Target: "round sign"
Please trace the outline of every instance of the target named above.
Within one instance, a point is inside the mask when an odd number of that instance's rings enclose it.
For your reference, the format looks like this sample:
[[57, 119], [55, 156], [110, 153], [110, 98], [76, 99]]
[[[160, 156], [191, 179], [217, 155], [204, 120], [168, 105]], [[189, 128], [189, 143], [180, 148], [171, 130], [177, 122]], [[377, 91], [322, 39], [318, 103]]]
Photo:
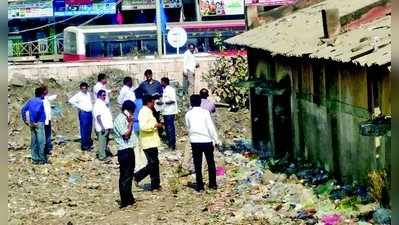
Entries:
[[172, 47], [177, 48], [184, 46], [187, 40], [187, 34], [185, 30], [183, 28], [179, 27], [175, 27], [168, 31], [167, 38], [168, 42]]

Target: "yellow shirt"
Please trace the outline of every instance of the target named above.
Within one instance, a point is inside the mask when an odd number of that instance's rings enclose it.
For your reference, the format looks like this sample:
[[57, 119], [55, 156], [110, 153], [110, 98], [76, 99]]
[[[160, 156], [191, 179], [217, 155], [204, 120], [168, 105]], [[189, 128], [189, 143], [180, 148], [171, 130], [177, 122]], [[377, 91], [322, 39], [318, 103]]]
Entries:
[[138, 116], [140, 131], [139, 135], [141, 144], [143, 149], [156, 148], [160, 146], [161, 144], [160, 139], [157, 128], [155, 128], [157, 121], [153, 114], [152, 110], [148, 107], [147, 106], [143, 106], [141, 110], [139, 112]]

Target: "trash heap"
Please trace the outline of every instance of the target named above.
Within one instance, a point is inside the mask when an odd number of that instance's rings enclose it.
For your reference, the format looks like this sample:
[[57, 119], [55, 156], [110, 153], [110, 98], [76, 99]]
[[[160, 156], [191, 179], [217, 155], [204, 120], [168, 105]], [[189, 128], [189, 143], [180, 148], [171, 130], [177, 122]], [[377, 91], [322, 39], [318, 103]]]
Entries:
[[[293, 164], [284, 167], [284, 173], [275, 173], [275, 168], [280, 166], [274, 161], [260, 160], [256, 153], [248, 151], [249, 141], [245, 140], [235, 141], [236, 144], [219, 156], [218, 163], [226, 165], [223, 169], [228, 174], [218, 180], [230, 182], [233, 188], [236, 197], [232, 206], [236, 210], [231, 213], [227, 221], [232, 224], [323, 224], [327, 225], [346, 224], [390, 224], [390, 210], [380, 208], [379, 204], [372, 201], [364, 187], [346, 185], [340, 187], [325, 171], [315, 168], [311, 169], [308, 165], [298, 167]], [[223, 148], [228, 149], [229, 145]]]

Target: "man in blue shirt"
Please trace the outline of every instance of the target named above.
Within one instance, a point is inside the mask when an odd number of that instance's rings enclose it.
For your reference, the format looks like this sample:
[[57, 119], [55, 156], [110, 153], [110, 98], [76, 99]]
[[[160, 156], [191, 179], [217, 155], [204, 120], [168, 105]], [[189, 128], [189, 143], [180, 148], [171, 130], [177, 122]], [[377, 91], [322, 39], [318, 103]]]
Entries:
[[45, 131], [44, 126], [46, 117], [43, 102], [45, 91], [43, 87], [35, 88], [35, 97], [31, 98], [21, 109], [21, 115], [23, 120], [26, 125], [30, 126], [31, 132], [31, 148], [32, 160], [33, 164], [45, 164], [48, 162], [47, 158], [47, 154], [45, 154], [45, 146], [46, 142]]
[[138, 116], [139, 112], [143, 106], [143, 102], [142, 100], [143, 96], [143, 92], [140, 87], [139, 87], [134, 90], [134, 91], [136, 98], [136, 100], [134, 101], [136, 108], [135, 106], [134, 117], [134, 124], [133, 122], [134, 131], [137, 137], [139, 136], [139, 127]]
[[[145, 69], [144, 75], [146, 80], [141, 83], [138, 88], [142, 91], [143, 96], [147, 95], [155, 97], [156, 100], [160, 99], [161, 96], [162, 98], [163, 93], [163, 89], [160, 82], [156, 80], [153, 79], [153, 74], [151, 69], [147, 69], [146, 71]], [[155, 111], [154, 109], [153, 113], [158, 123], [162, 122], [161, 121], [160, 112], [160, 106], [155, 105]], [[163, 130], [164, 129], [159, 129], [158, 131], [160, 136], [162, 136]], [[156, 104], [159, 104], [159, 101], [156, 101]]]
[[156, 80], [153, 79], [152, 69], [147, 69], [144, 74], [146, 80], [142, 82], [141, 83], [139, 86], [143, 93], [143, 95], [147, 95], [154, 96], [157, 98], [160, 98], [158, 97], [162, 96], [163, 90], [160, 82]]

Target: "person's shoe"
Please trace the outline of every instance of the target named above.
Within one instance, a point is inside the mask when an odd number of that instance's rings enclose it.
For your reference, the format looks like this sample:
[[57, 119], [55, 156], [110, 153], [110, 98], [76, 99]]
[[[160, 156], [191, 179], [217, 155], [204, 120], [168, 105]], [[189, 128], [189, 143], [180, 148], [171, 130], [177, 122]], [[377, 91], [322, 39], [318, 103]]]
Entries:
[[129, 208], [135, 204], [136, 202], [134, 199], [133, 201], [127, 204], [120, 205], [119, 209], [120, 207], [120, 209]]
[[134, 174], [133, 177], [133, 182], [136, 187], [139, 187], [139, 182], [136, 178]]
[[37, 165], [43, 164], [41, 162], [41, 161], [32, 160], [32, 164]]
[[81, 148], [82, 151], [84, 151], [88, 152], [92, 150], [92, 147], [87, 147], [89, 148]]
[[112, 158], [108, 157], [103, 160], [105, 164], [111, 164], [112, 162]]
[[107, 160], [108, 158], [109, 157], [99, 158], [98, 156], [96, 157], [99, 161], [103, 161], [103, 162]]
[[217, 185], [213, 186], [209, 186], [209, 189], [216, 190], [217, 190]]
[[156, 187], [152, 187], [151, 186], [150, 191], [158, 191], [156, 192], [161, 191], [162, 191], [162, 187], [160, 186]]
[[203, 193], [204, 192], [204, 188], [195, 188], [196, 192], [199, 193]]
[[217, 192], [217, 186], [209, 186], [207, 191], [205, 192], [209, 193], [213, 193]]

